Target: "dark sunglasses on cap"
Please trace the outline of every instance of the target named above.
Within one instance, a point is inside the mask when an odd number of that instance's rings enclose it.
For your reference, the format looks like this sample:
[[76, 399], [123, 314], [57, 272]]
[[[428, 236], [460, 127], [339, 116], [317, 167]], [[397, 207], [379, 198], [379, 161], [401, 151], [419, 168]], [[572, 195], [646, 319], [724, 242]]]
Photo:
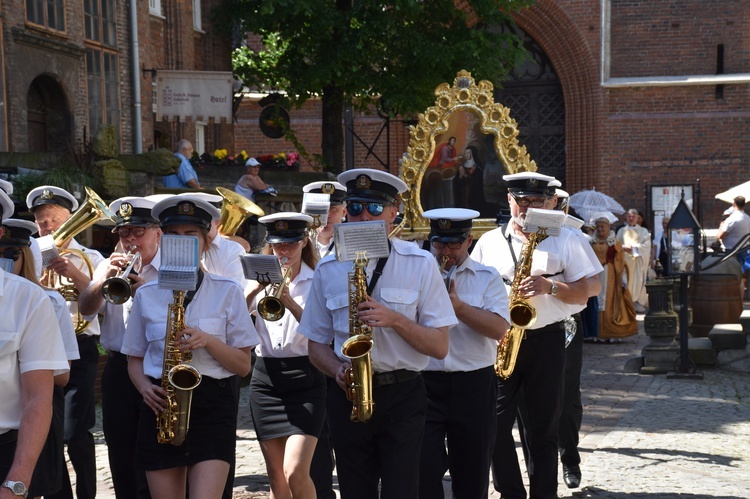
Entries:
[[546, 202], [550, 198], [546, 197], [536, 198], [518, 197], [511, 194], [517, 205], [521, 207], [526, 207], [530, 206], [533, 208], [542, 208]]
[[365, 203], [357, 202], [347, 202], [347, 213], [353, 216], [359, 216], [365, 208], [371, 216], [380, 216], [383, 212], [386, 205], [382, 203], [372, 202]]
[[21, 252], [21, 250], [17, 248], [8, 248], [0, 250], [0, 257], [12, 260], [17, 261]]

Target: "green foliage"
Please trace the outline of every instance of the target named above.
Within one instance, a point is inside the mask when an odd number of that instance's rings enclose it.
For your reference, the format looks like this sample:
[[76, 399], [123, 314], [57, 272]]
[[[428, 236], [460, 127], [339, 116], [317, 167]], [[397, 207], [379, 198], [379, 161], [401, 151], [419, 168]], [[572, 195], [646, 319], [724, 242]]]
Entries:
[[14, 193], [13, 197], [18, 200], [23, 201], [31, 190], [41, 185], [51, 185], [60, 187], [72, 193], [77, 192], [83, 193], [83, 187], [88, 186], [95, 190], [100, 189], [99, 179], [92, 172], [83, 170], [68, 156], [57, 156], [50, 163], [43, 165], [44, 170], [30, 170], [22, 174], [13, 177]]
[[351, 0], [228, 0], [224, 9], [216, 12], [216, 18], [233, 19], [240, 24], [237, 31], [255, 33], [261, 37], [264, 46], [259, 50], [246, 46], [236, 48], [233, 57], [234, 72], [248, 86], [270, 91], [279, 90], [286, 93], [291, 104], [299, 106], [312, 96], [321, 95], [324, 89], [339, 89], [361, 109], [382, 97], [386, 100], [388, 113], [406, 115], [420, 112], [434, 103], [434, 89], [441, 82], [451, 83], [459, 69], [469, 70], [477, 81], [485, 79], [497, 85], [525, 55], [520, 39], [499, 27], [512, 22], [509, 13], [532, 4], [534, 0], [465, 0], [459, 10], [454, 0], [391, 0], [387, 2]]
[[117, 128], [113, 125], [108, 124], [100, 126], [93, 141], [93, 151], [96, 156], [103, 158], [115, 158], [119, 155], [118, 134]]
[[122, 163], [116, 159], [107, 159], [98, 161], [93, 164], [101, 173], [102, 186], [112, 199], [122, 197], [128, 194], [128, 176]]

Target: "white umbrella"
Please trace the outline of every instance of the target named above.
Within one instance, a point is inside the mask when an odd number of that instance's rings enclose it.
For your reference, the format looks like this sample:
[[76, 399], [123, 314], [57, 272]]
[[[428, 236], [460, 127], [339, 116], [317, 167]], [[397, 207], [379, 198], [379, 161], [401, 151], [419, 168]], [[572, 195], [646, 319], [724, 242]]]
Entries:
[[594, 190], [586, 190], [578, 192], [570, 196], [569, 206], [574, 209], [580, 214], [582, 210], [607, 211], [616, 214], [622, 214], [626, 210], [612, 197], [593, 189]]
[[750, 200], [750, 181], [747, 181], [728, 190], [723, 192], [716, 195], [715, 198], [728, 203], [733, 203], [734, 198], [738, 196], [742, 196], [746, 198], [746, 200]]
[[611, 224], [618, 221], [618, 217], [611, 212], [606, 210], [592, 210], [584, 208], [574, 210], [578, 215], [589, 223], [593, 225], [596, 220], [603, 217], [607, 218]]

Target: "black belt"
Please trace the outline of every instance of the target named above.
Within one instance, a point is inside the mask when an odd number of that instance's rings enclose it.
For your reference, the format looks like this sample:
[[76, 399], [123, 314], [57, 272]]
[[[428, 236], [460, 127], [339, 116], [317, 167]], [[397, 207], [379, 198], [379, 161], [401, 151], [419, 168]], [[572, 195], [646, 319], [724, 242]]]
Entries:
[[0, 435], [0, 446], [8, 444], [17, 440], [18, 430], [12, 429]]
[[398, 383], [410, 381], [422, 375], [421, 372], [402, 369], [380, 373], [373, 373], [372, 380], [373, 388], [390, 385]]
[[553, 332], [564, 331], [564, 321], [559, 321], [537, 329], [526, 329], [525, 331], [526, 337], [531, 337], [547, 333]]
[[127, 360], [127, 355], [123, 354], [123, 353], [112, 350], [108, 350], [107, 352], [110, 358], [116, 360], [128, 361]]

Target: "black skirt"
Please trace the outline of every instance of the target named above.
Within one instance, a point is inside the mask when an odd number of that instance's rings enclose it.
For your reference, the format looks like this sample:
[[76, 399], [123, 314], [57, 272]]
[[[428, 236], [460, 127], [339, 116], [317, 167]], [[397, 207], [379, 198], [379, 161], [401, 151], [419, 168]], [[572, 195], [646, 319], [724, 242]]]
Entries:
[[250, 406], [256, 432], [260, 441], [300, 434], [318, 437], [325, 419], [326, 384], [324, 375], [310, 364], [307, 356], [287, 358], [270, 358], [258, 357], [253, 372], [250, 393]]
[[63, 441], [64, 411], [65, 400], [63, 387], [55, 386], [53, 392], [53, 407], [51, 425], [47, 438], [34, 470], [29, 492], [29, 497], [35, 497], [52, 495], [62, 489], [63, 466], [65, 466], [64, 445]]

